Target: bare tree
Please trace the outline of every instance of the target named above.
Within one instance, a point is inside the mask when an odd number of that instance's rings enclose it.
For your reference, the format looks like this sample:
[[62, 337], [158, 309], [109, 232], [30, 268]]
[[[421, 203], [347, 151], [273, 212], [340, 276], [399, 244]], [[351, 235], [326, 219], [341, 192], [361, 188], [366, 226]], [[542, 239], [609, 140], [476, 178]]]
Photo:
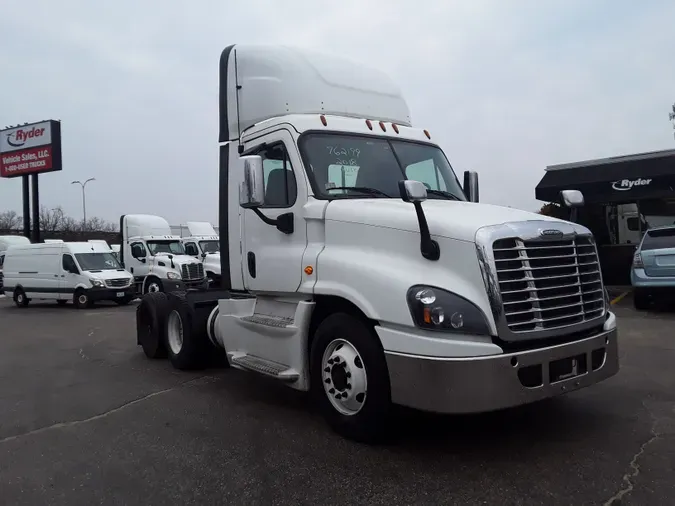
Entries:
[[61, 207], [52, 208], [52, 209], [42, 206], [39, 213], [40, 219], [40, 229], [45, 232], [56, 232], [62, 230], [62, 223], [65, 215]]
[[92, 231], [103, 232], [117, 232], [117, 226], [113, 223], [102, 219], [97, 217], [89, 218], [86, 223], [80, 222], [80, 230], [88, 232]]
[[15, 211], [8, 211], [0, 212], [0, 230], [16, 230], [20, 228], [22, 221], [22, 217], [18, 215]]

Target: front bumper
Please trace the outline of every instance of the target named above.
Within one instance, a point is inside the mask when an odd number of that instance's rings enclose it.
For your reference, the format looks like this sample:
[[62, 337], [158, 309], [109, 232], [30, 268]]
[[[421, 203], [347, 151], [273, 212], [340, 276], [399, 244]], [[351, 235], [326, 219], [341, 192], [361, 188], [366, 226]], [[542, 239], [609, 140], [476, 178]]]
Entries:
[[86, 292], [92, 302], [98, 301], [107, 301], [122, 300], [128, 298], [132, 298], [136, 296], [135, 286], [133, 283], [130, 287], [122, 288], [91, 288]]
[[496, 355], [462, 358], [439, 358], [398, 353], [385, 351], [391, 386], [392, 401], [398, 404], [422, 410], [441, 413], [473, 413], [491, 411], [533, 402], [573, 391], [595, 384], [616, 374], [619, 370], [618, 351], [618, 336], [614, 315], [610, 313], [603, 329], [593, 336], [569, 343], [528, 351]]

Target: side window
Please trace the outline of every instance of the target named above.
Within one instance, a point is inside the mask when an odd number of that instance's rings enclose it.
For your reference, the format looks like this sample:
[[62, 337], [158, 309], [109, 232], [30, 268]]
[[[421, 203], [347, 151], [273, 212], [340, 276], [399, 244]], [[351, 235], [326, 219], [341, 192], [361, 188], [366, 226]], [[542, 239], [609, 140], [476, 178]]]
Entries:
[[147, 252], [145, 247], [143, 243], [141, 242], [136, 242], [131, 244], [131, 252], [133, 257], [136, 258], [144, 258], [147, 256]]
[[63, 270], [70, 273], [79, 274], [79, 270], [76, 265], [71, 255], [64, 254], [62, 257], [62, 264]]
[[254, 154], [260, 155], [263, 161], [264, 185], [265, 199], [263, 208], [285, 208], [290, 207], [295, 203], [297, 196], [297, 188], [296, 181], [292, 166], [286, 149], [283, 143], [278, 143], [266, 147]]
[[197, 256], [199, 255], [199, 251], [195, 243], [191, 242], [185, 244], [185, 251], [187, 255], [192, 256]]
[[435, 164], [433, 159], [429, 159], [406, 166], [406, 177], [409, 179], [418, 181], [424, 183], [428, 189], [447, 191], [447, 188], [444, 180], [442, 176], [436, 168]]

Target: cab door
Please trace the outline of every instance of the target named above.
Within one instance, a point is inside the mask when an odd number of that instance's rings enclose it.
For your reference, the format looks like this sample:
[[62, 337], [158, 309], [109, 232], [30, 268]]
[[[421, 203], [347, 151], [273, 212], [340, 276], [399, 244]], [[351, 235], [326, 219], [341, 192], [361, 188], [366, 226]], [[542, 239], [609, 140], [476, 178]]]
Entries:
[[245, 289], [254, 292], [283, 293], [296, 293], [302, 279], [302, 259], [307, 243], [306, 225], [302, 214], [303, 206], [307, 199], [307, 189], [298, 151], [291, 133], [287, 129], [282, 129], [248, 142], [245, 146], [246, 154], [261, 156], [263, 160], [264, 186], [265, 197], [263, 206], [258, 210], [272, 220], [285, 213], [293, 213], [293, 232], [289, 234], [279, 231], [275, 226], [266, 224], [250, 209], [241, 209], [242, 217], [242, 266]]

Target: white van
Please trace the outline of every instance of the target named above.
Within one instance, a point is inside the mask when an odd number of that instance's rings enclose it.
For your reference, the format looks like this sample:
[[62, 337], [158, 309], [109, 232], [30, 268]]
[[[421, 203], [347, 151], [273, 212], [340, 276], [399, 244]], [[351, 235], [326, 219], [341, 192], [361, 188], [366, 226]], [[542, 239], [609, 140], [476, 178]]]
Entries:
[[4, 261], [5, 253], [8, 248], [13, 245], [21, 245], [30, 244], [30, 240], [24, 236], [14, 235], [0, 235], [0, 297], [3, 293], [3, 265]]
[[79, 308], [88, 308], [96, 301], [109, 300], [122, 305], [131, 302], [135, 297], [134, 277], [121, 266], [106, 244], [91, 242], [61, 242], [12, 246], [6, 251], [4, 263], [4, 291], [7, 296], [11, 296], [19, 307], [27, 306], [31, 299], [55, 300], [60, 304], [66, 304], [70, 299]]

